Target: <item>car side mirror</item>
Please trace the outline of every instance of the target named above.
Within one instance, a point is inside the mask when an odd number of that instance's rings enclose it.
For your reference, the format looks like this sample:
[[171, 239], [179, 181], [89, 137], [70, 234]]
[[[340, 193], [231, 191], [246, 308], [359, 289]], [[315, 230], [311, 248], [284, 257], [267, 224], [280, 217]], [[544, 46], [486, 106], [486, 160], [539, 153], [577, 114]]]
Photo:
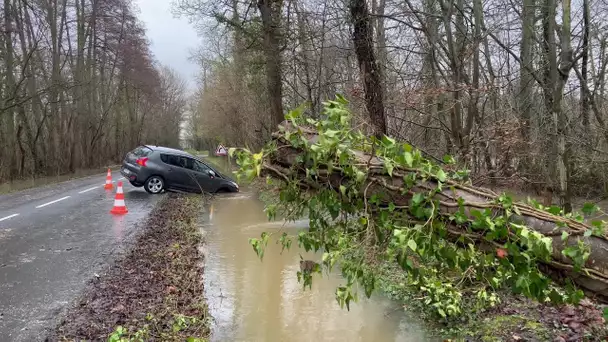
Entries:
[[212, 178], [216, 177], [216, 175], [214, 171], [210, 170], [208, 170], [208, 175]]

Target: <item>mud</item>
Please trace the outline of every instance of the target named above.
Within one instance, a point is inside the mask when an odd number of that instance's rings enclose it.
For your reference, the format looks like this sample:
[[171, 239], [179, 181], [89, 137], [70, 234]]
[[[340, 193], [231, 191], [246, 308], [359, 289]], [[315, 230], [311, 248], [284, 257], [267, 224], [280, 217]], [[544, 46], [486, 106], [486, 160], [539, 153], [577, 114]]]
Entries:
[[171, 194], [162, 200], [150, 215], [141, 234], [136, 240], [131, 250], [121, 259], [116, 262], [103, 274], [91, 281], [81, 297], [60, 322], [52, 335], [46, 341], [81, 340], [106, 340], [113, 332], [123, 337], [141, 336], [147, 341], [182, 341], [189, 337], [206, 338], [209, 333], [207, 308], [203, 297], [202, 258], [198, 248], [202, 238], [196, 223], [197, 214], [208, 199], [200, 196]]

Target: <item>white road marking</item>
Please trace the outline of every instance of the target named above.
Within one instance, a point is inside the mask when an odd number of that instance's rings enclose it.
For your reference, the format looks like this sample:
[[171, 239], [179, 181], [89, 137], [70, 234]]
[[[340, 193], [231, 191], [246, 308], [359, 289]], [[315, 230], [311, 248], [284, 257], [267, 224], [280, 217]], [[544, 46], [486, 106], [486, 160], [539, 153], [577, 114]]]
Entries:
[[79, 194], [82, 194], [87, 192], [98, 188], [98, 186], [94, 186], [96, 187], [92, 187], [90, 188], [79, 192]]
[[35, 207], [37, 208], [41, 208], [55, 203], [66, 199], [72, 197], [70, 196], [66, 196], [64, 197], [50, 202], [37, 206]]
[[0, 218], [0, 221], [3, 221], [17, 216], [20, 214], [13, 214], [2, 218]]
[[125, 177], [121, 177], [121, 178], [118, 179], [120, 180], [125, 180], [126, 178]]

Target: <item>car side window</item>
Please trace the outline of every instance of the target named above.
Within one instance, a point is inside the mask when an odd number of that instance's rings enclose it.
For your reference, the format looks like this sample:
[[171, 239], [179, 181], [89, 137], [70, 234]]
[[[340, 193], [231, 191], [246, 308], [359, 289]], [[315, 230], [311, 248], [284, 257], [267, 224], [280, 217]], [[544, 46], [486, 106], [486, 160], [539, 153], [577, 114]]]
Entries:
[[149, 155], [152, 151], [150, 148], [144, 146], [140, 146], [136, 148], [130, 153], [132, 153], [138, 157], [145, 157]]
[[198, 172], [201, 172], [206, 173], [211, 170], [208, 166], [198, 161], [194, 160], [194, 170]]
[[180, 166], [187, 169], [194, 170], [193, 160], [189, 158], [185, 157], [179, 157], [180, 161]]
[[181, 167], [186, 163], [181, 161], [181, 157], [173, 155], [165, 154], [161, 154], [161, 160], [165, 163], [171, 165]]

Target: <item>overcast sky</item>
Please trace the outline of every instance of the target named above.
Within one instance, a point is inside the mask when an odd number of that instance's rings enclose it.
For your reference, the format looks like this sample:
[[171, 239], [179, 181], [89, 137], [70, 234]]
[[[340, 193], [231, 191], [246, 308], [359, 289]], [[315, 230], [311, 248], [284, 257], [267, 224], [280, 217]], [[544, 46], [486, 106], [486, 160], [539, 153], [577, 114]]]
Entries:
[[151, 49], [156, 59], [161, 63], [169, 66], [178, 72], [188, 83], [190, 89], [194, 89], [196, 85], [195, 79], [198, 69], [197, 65], [189, 61], [190, 51], [199, 45], [199, 40], [193, 26], [184, 18], [175, 18], [171, 12], [171, 0], [135, 0], [135, 4], [139, 7], [139, 12], [138, 16], [145, 26], [147, 32], [147, 36], [151, 43]]

